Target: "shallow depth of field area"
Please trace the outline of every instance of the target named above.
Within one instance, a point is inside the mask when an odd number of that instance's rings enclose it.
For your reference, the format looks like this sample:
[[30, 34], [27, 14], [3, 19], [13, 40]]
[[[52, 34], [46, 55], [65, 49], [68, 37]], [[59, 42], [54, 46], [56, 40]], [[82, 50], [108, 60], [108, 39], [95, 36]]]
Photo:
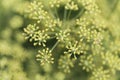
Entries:
[[120, 80], [120, 5], [120, 0], [0, 0], [0, 80]]

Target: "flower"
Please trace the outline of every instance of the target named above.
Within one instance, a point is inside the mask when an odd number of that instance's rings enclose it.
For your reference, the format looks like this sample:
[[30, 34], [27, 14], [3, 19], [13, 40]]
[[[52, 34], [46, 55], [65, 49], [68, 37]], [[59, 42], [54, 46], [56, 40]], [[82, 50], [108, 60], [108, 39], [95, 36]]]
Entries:
[[51, 49], [50, 51], [47, 47], [46, 49], [40, 50], [39, 49], [37, 56], [36, 54], [37, 59], [35, 60], [40, 61], [40, 64], [43, 65], [47, 63], [54, 63], [53, 59], [54, 61], [54, 58], [52, 58]]

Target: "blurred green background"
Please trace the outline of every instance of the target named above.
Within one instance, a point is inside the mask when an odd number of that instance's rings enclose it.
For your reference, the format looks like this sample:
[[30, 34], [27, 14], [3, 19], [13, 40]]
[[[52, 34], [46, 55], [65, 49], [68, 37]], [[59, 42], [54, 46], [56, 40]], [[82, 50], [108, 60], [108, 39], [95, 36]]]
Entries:
[[37, 77], [38, 74], [40, 70], [39, 65], [40, 64], [36, 64], [35, 57], [36, 53], [34, 47], [30, 48], [31, 44], [27, 43], [22, 34], [23, 34], [23, 28], [26, 27], [26, 23], [27, 21], [24, 17], [23, 13], [25, 8], [26, 8], [25, 5], [28, 1], [26, 0], [0, 0], [0, 80], [38, 80]]
[[[27, 7], [25, 6], [29, 1], [27, 0], [0, 0], [0, 80], [53, 80], [51, 79], [53, 78], [49, 79], [45, 78], [44, 75], [50, 78], [51, 75], [45, 74], [45, 71], [49, 73], [50, 73], [51, 69], [51, 66], [45, 66], [45, 68], [44, 69], [40, 67], [39, 63], [36, 62], [35, 57], [37, 50], [37, 48], [32, 45], [32, 44], [25, 40], [23, 34], [22, 36], [23, 30], [23, 28], [27, 26], [28, 22], [30, 23], [30, 20], [26, 18], [24, 18], [24, 9]], [[109, 21], [109, 25], [113, 25], [116, 27], [110, 27], [110, 29], [113, 33], [113, 35], [119, 40], [116, 40], [116, 45], [114, 46], [120, 46], [120, 41], [119, 43], [120, 37], [120, 32], [119, 34], [120, 28], [120, 9], [119, 4], [120, 6], [120, 1], [118, 0], [98, 0], [99, 5], [101, 8], [103, 12], [103, 17], [104, 15], [105, 19]], [[65, 76], [64, 73], [58, 71], [54, 72], [52, 76], [55, 78], [52, 79], [56, 80], [63, 80]], [[120, 76], [119, 71], [115, 80], [120, 80], [119, 76]], [[74, 74], [71, 74], [72, 76], [77, 78], [78, 74], [72, 75]], [[86, 73], [80, 74], [81, 75], [86, 77]], [[78, 79], [72, 78], [75, 80], [85, 80], [83, 79]], [[115, 23], [113, 24], [110, 23]], [[77, 73], [77, 70], [76, 71]]]

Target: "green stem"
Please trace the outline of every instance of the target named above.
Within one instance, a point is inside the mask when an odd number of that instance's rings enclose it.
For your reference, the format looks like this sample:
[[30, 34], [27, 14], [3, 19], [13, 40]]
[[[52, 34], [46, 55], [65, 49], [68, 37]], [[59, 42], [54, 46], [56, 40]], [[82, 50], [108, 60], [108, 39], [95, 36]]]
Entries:
[[53, 51], [57, 45], [58, 45], [59, 41], [57, 41], [52, 48], [51, 51]]
[[71, 10], [70, 10], [67, 17], [67, 20], [69, 20], [71, 14]]
[[58, 13], [56, 8], [55, 7], [55, 12], [56, 18], [59, 18]]
[[63, 21], [64, 23], [66, 20], [67, 12], [65, 8], [64, 10], [64, 15], [63, 18], [64, 16]]
[[83, 14], [84, 10], [84, 8], [73, 18], [74, 19], [75, 19]]

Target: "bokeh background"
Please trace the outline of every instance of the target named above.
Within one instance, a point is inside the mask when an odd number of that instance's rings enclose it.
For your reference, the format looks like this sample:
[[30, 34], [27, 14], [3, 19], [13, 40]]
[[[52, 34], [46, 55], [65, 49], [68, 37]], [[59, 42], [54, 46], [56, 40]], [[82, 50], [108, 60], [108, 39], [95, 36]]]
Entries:
[[[43, 69], [37, 61], [36, 62], [35, 56], [38, 48], [35, 47], [30, 43], [24, 39], [23, 32], [23, 28], [27, 26], [28, 23], [30, 23], [30, 20], [25, 17], [24, 12], [27, 3], [31, 1], [25, 0], [0, 0], [0, 80], [53, 80], [51, 79], [46, 79], [44, 76], [44, 75], [49, 77], [51, 75], [46, 74], [45, 71], [49, 73], [50, 73], [51, 69], [50, 66], [47, 66]], [[120, 6], [120, 1], [118, 0], [98, 0], [98, 3], [103, 12], [103, 15], [108, 22], [109, 22], [108, 25], [112, 25], [115, 27], [110, 27], [110, 29], [113, 33], [112, 36], [113, 34], [116, 38], [116, 45], [113, 46], [113, 48], [117, 46], [120, 46]], [[54, 78], [54, 80], [63, 80], [65, 76], [64, 73], [60, 72], [54, 72], [54, 74], [52, 75]], [[113, 79], [118, 80], [120, 80], [120, 72], [118, 72]], [[71, 76], [76, 77], [76, 79], [74, 78], [70, 80], [84, 80], [84, 78], [82, 79], [77, 79], [77, 74]], [[86, 77], [86, 73], [81, 74], [79, 74]]]

